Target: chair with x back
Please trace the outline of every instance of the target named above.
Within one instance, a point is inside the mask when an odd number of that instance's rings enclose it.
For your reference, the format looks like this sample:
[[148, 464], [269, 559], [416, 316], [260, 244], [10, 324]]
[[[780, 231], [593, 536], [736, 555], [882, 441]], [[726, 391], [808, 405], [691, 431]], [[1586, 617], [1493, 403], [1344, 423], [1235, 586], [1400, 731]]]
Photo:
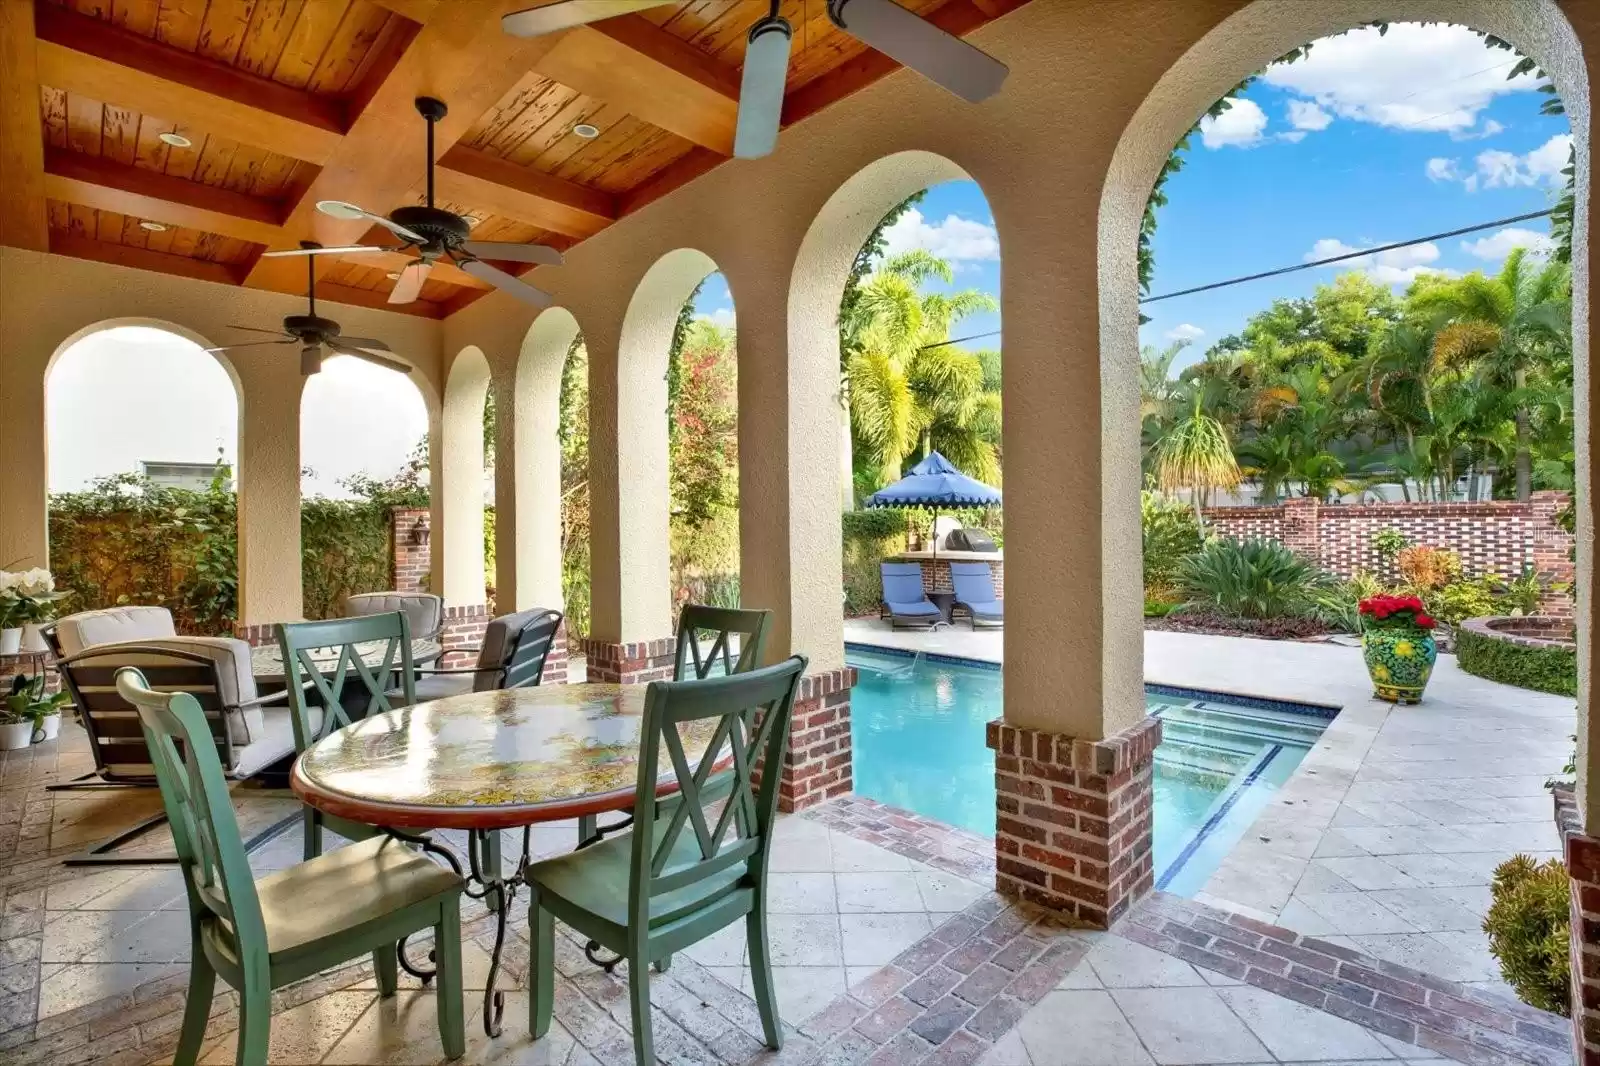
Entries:
[[685, 604], [680, 614], [677, 632], [674, 680], [704, 679], [710, 676], [725, 676], [756, 669], [761, 663], [767, 629], [772, 615], [772, 611], [721, 608], [698, 604]]
[[[401, 611], [382, 614], [275, 626], [281, 656], [297, 751], [301, 753], [335, 730], [351, 723], [350, 707], [360, 707], [357, 717], [389, 711], [415, 703], [415, 675], [408, 617]], [[377, 828], [304, 807], [305, 857], [309, 859], [321, 854], [324, 827], [350, 840], [364, 840], [376, 834]], [[357, 684], [346, 688], [353, 676]]]
[[[529, 967], [530, 1027], [535, 1040], [548, 1032], [553, 1008], [555, 918], [627, 959], [635, 1052], [638, 1066], [654, 1065], [648, 973], [650, 966], [738, 921], [744, 921], [754, 990], [768, 1047], [779, 1048], [783, 1036], [772, 985], [766, 907], [769, 850], [777, 806], [781, 766], [796, 694], [808, 660], [800, 655], [770, 667], [710, 679], [650, 683], [642, 722], [633, 829], [582, 850], [529, 865], [531, 958]], [[692, 766], [685, 747], [685, 735], [704, 741], [704, 755]], [[678, 802], [658, 805], [657, 790], [675, 783]], [[772, 768], [755, 781], [756, 767]]]
[[239, 993], [239, 1029], [236, 1062], [242, 1066], [266, 1066], [273, 991], [371, 952], [381, 995], [393, 996], [397, 985], [397, 941], [432, 928], [437, 952], [439, 1030], [448, 1059], [465, 1054], [459, 911], [463, 879], [391, 838], [375, 838], [254, 880], [205, 712], [191, 694], [153, 691], [136, 667], [123, 667], [115, 678], [119, 694], [137, 709], [184, 876], [192, 936], [189, 990], [174, 1064], [192, 1066], [197, 1061], [212, 1008], [215, 980], [219, 976]]

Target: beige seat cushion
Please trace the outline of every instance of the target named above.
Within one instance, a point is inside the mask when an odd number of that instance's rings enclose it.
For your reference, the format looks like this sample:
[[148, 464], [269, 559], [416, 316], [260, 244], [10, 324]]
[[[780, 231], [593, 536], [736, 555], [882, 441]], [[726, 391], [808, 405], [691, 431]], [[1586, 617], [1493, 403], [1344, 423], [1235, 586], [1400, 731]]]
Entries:
[[[254, 742], [234, 748], [235, 766], [227, 772], [229, 777], [239, 779], [251, 777], [273, 763], [295, 753], [296, 749], [290, 710], [285, 705], [256, 709], [262, 720]], [[322, 713], [321, 707], [307, 707], [307, 717], [313, 736], [321, 729]]]
[[[138, 652], [127, 648], [166, 649], [205, 657], [217, 665], [219, 699], [225, 706], [234, 707], [257, 697], [257, 688], [251, 669], [251, 648], [244, 640], [228, 637], [168, 636], [160, 638], [132, 639], [110, 644], [96, 644], [92, 646], [93, 655], [80, 661], [80, 665], [145, 667], [184, 662], [186, 660], [166, 659], [154, 651]], [[261, 708], [247, 708], [228, 712], [229, 735], [235, 746], [251, 744], [262, 732], [263, 725]]]
[[78, 613], [61, 619], [57, 622], [57, 635], [63, 655], [72, 656], [92, 647], [103, 644], [175, 637], [176, 633], [170, 610], [157, 606], [127, 606]]
[[[344, 847], [261, 878], [255, 883], [271, 955], [286, 956], [396, 911], [463, 887], [463, 879], [399, 842], [381, 836]], [[232, 955], [222, 919], [213, 919], [204, 926], [214, 945]]]
[[345, 613], [348, 618], [399, 611], [407, 614], [411, 635], [415, 639], [433, 637], [443, 626], [443, 599], [434, 594], [390, 591], [351, 595], [345, 599]]

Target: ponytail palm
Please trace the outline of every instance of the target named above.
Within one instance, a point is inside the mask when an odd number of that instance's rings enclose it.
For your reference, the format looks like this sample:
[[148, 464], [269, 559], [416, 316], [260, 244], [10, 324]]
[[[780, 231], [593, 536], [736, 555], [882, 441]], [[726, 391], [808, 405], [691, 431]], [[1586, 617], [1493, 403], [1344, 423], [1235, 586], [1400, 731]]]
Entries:
[[1195, 516], [1203, 534], [1202, 494], [1212, 489], [1233, 488], [1242, 478], [1227, 430], [1220, 421], [1203, 411], [1204, 390], [1196, 390], [1190, 412], [1177, 422], [1155, 443], [1153, 456], [1155, 478], [1163, 492], [1186, 488], [1192, 491]]

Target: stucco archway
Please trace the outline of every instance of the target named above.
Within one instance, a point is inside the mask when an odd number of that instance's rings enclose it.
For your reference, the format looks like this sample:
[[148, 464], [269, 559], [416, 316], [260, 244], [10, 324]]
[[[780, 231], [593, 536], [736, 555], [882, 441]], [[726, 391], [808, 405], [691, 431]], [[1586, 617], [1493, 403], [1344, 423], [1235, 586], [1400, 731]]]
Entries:
[[437, 436], [437, 452], [432, 464], [431, 492], [433, 504], [432, 571], [434, 591], [443, 596], [448, 608], [485, 603], [484, 492], [485, 475], [483, 417], [492, 371], [482, 350], [469, 344], [452, 360], [447, 374]]
[[[501, 613], [538, 606], [565, 610], [562, 580], [561, 468], [559, 433], [561, 380], [567, 356], [580, 331], [576, 318], [566, 308], [554, 307], [540, 313], [526, 332], [516, 364], [512, 386], [515, 417], [512, 445], [515, 455], [510, 492], [514, 494], [514, 525], [497, 524], [497, 608]], [[497, 480], [497, 493], [506, 491]]]

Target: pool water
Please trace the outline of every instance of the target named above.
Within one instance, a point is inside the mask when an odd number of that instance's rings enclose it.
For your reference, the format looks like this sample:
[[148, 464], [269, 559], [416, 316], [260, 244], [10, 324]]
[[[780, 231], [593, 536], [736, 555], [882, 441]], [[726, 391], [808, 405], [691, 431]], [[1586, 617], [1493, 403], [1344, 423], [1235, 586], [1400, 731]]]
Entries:
[[[1154, 776], [1154, 864], [1157, 887], [1186, 896], [1199, 890], [1319, 737], [1332, 714], [1332, 709], [1149, 687], [1146, 693], [1147, 711], [1164, 719], [1163, 740], [1156, 753]], [[985, 725], [1002, 714], [1002, 675], [996, 665], [899, 655], [851, 645], [846, 658], [860, 672], [851, 707], [855, 793], [975, 832], [993, 836], [996, 816], [993, 757], [985, 742]]]

